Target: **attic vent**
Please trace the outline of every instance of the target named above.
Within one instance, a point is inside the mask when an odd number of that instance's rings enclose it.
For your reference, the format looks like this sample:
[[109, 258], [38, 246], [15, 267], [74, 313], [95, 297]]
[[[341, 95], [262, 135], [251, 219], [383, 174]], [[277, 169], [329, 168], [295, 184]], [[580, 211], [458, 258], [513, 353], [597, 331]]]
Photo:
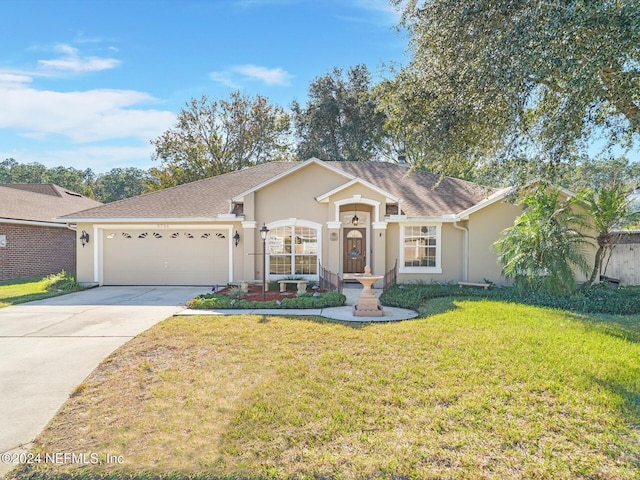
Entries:
[[397, 215], [398, 213], [398, 205], [388, 204], [386, 206], [386, 215]]
[[239, 204], [234, 204], [232, 209], [231, 213], [237, 215], [235, 216], [240, 216], [244, 215], [244, 204], [242, 203], [237, 203]]

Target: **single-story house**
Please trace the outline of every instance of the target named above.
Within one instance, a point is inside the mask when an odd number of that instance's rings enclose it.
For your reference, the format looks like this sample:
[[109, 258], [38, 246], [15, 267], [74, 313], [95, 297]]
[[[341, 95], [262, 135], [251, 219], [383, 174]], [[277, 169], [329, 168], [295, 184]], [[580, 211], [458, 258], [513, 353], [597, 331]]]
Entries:
[[57, 273], [64, 269], [69, 272], [74, 272], [76, 261], [76, 232], [69, 229], [66, 221], [56, 220], [57, 217], [77, 211], [102, 205], [101, 203], [53, 184], [0, 184], [0, 280], [6, 280]]
[[263, 241], [259, 230], [264, 226], [269, 230], [266, 241], [266, 279], [273, 280], [294, 276], [317, 280], [320, 266], [346, 279], [370, 266], [374, 275], [382, 275], [397, 265], [398, 281], [434, 281], [505, 282], [492, 247], [502, 230], [510, 226], [522, 210], [505, 199], [510, 189], [497, 190], [462, 180], [435, 175], [424, 171], [410, 171], [406, 166], [382, 162], [329, 162], [313, 158], [303, 162], [273, 162], [84, 210], [57, 219], [77, 225], [77, 232], [88, 231], [91, 241], [86, 247], [77, 246], [77, 280], [85, 284], [112, 285], [217, 285], [247, 281], [261, 281], [263, 273]]

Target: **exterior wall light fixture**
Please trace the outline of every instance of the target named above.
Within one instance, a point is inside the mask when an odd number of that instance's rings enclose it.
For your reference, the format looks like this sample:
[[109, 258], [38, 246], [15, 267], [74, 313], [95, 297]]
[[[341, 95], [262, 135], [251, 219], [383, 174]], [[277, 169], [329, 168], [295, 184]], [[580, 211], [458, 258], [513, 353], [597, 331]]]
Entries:
[[87, 231], [83, 230], [81, 235], [80, 237], [81, 243], [83, 247], [87, 244], [88, 244], [90, 240], [90, 236]]

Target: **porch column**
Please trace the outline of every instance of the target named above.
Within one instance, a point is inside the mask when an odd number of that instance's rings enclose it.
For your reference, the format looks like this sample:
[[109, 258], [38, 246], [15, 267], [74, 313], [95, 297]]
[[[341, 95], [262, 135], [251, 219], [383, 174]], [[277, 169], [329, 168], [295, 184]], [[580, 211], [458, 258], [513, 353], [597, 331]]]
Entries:
[[332, 272], [338, 274], [340, 273], [340, 235], [341, 221], [336, 221], [334, 222], [327, 222], [327, 226], [328, 238], [326, 250], [327, 255], [323, 259], [323, 266]]
[[[387, 222], [382, 222], [374, 221], [372, 224], [372, 234], [371, 238], [372, 242], [373, 260], [370, 266], [375, 275], [381, 275], [383, 276], [390, 267], [387, 264], [395, 260], [386, 261], [386, 236]], [[374, 288], [383, 288], [383, 279], [374, 284]]]

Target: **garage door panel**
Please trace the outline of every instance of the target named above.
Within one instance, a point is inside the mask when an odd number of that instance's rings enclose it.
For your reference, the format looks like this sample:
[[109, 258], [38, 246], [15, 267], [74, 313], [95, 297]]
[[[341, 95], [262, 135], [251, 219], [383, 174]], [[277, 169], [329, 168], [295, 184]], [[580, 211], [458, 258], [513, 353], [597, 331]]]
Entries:
[[103, 272], [104, 284], [111, 285], [209, 285], [226, 283], [229, 278], [229, 242], [227, 231], [189, 229], [156, 231], [151, 230], [105, 230], [103, 234]]

